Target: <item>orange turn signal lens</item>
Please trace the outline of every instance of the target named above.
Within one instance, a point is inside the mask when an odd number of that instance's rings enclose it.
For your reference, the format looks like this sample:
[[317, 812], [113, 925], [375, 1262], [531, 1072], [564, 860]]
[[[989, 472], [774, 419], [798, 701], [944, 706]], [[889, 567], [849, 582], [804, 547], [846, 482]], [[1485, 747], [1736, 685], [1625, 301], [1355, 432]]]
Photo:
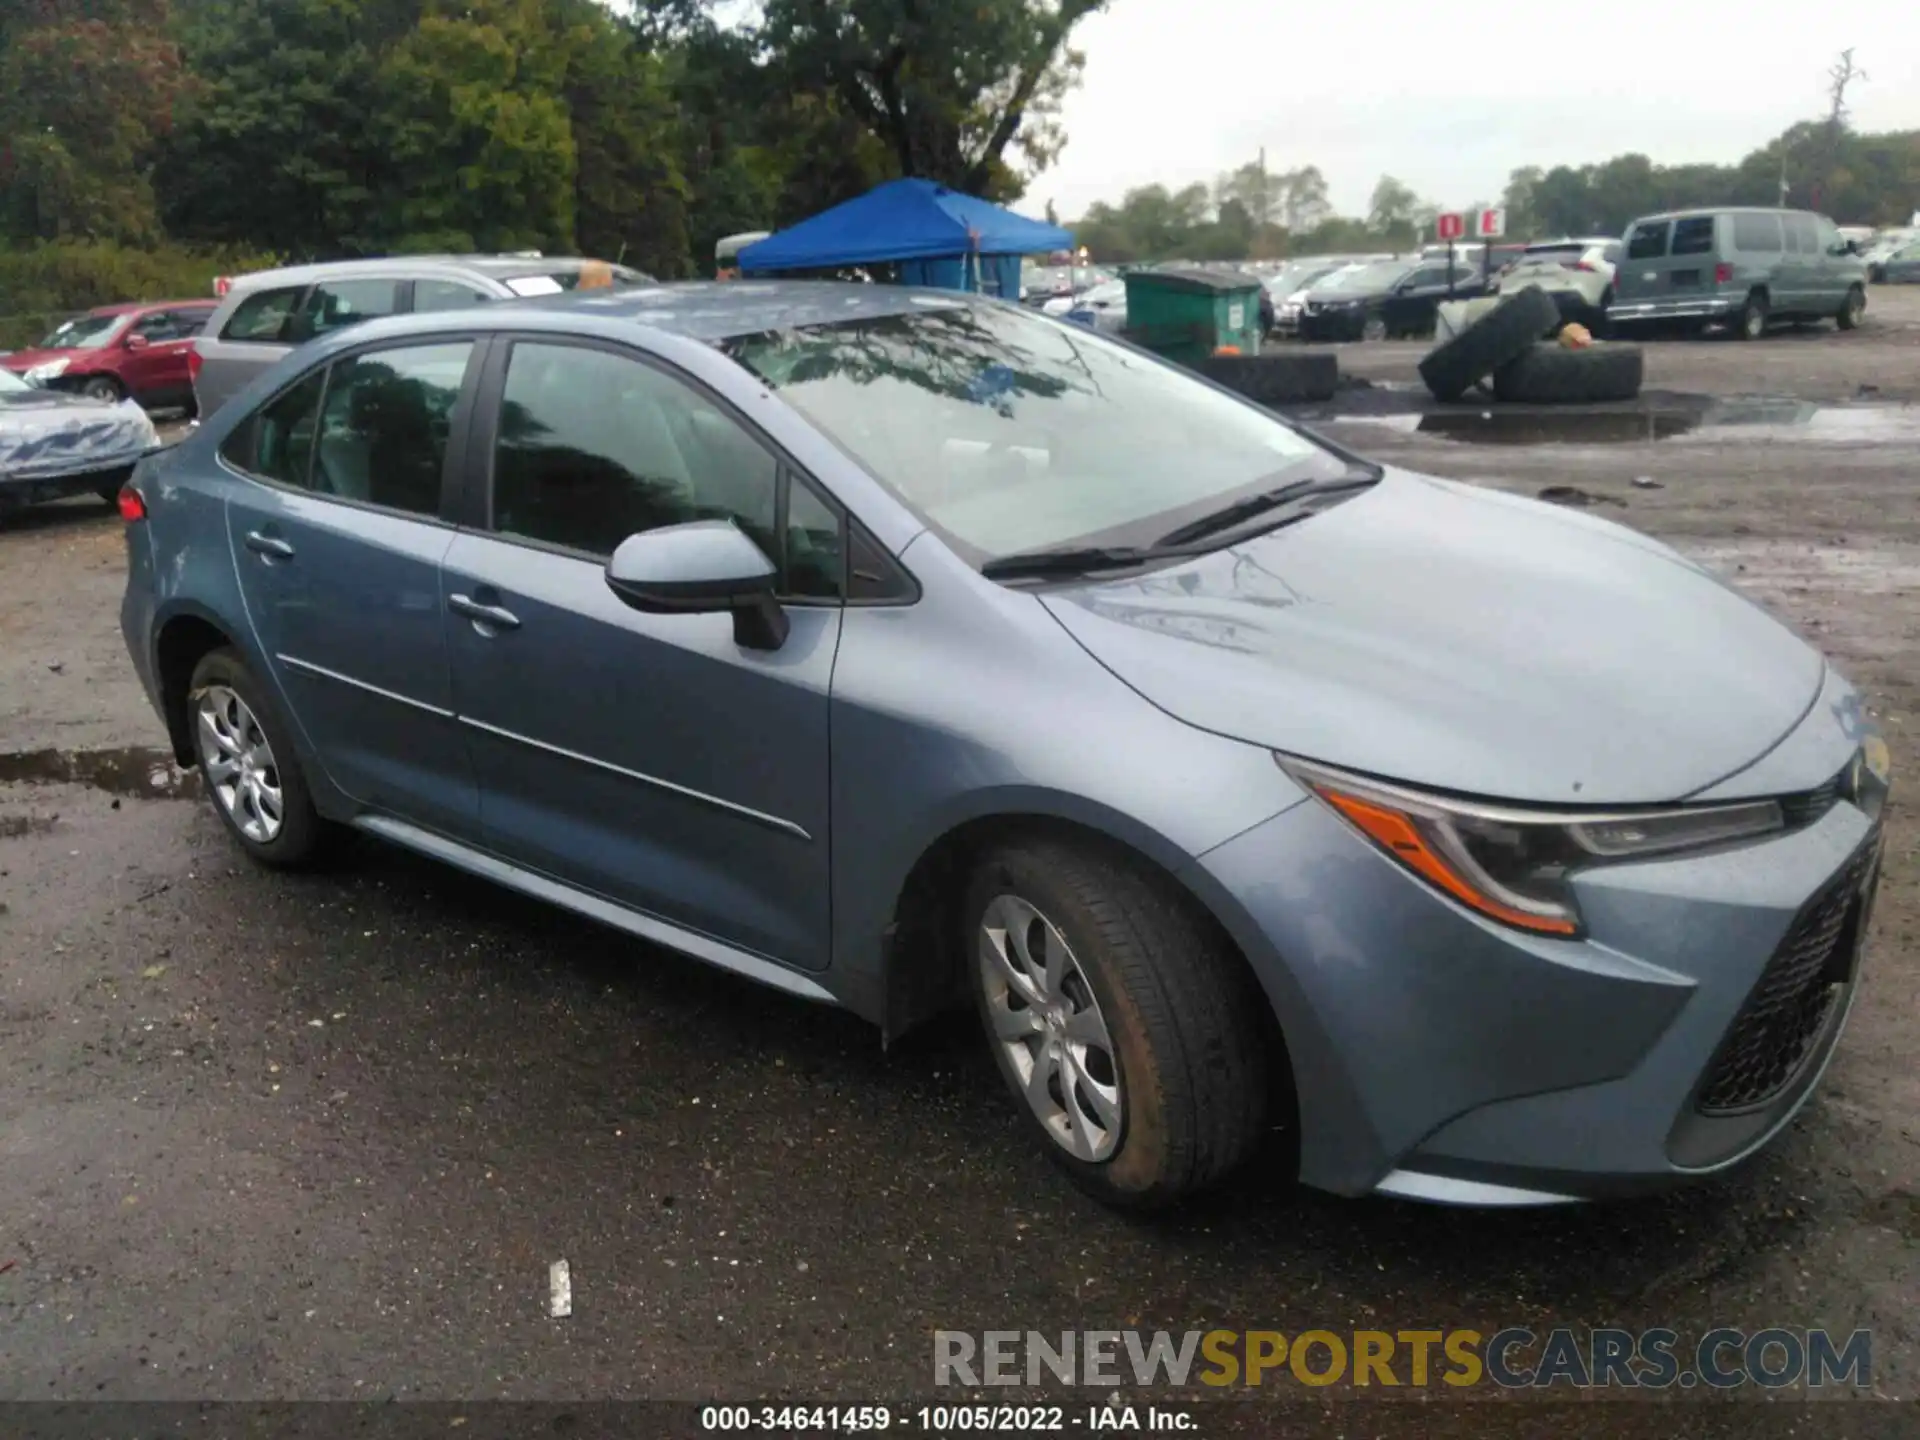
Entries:
[[1568, 936], [1579, 933], [1575, 922], [1559, 916], [1534, 914], [1505, 903], [1475, 884], [1431, 844], [1407, 815], [1375, 802], [1325, 786], [1314, 785], [1315, 791], [1368, 837], [1413, 872], [1466, 905], [1500, 922], [1539, 933]]

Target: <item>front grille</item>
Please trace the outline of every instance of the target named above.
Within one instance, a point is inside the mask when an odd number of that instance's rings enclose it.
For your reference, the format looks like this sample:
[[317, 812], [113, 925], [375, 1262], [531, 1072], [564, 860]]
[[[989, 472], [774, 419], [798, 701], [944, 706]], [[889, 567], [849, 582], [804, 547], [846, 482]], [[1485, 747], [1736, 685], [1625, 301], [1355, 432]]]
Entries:
[[1811, 824], [1824, 816], [1841, 798], [1848, 772], [1844, 770], [1824, 784], [1812, 790], [1782, 797], [1778, 800], [1787, 829], [1798, 829]]
[[1702, 1114], [1722, 1114], [1750, 1109], [1776, 1097], [1799, 1072], [1835, 1003], [1850, 983], [1860, 924], [1868, 898], [1863, 887], [1879, 849], [1876, 834], [1805, 908], [1778, 948], [1720, 1046], [1696, 1105]]

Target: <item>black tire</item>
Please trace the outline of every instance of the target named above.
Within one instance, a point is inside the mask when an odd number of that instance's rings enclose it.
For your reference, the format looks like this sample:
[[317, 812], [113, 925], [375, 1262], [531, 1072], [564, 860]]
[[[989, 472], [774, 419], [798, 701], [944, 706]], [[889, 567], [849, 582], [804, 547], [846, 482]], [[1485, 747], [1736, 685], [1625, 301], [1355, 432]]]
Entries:
[[1750, 293], [1734, 320], [1731, 332], [1742, 341], [1751, 341], [1763, 338], [1766, 334], [1770, 313], [1767, 297], [1758, 291]]
[[88, 378], [77, 387], [80, 394], [99, 403], [117, 404], [126, 398], [126, 391], [117, 379], [108, 375], [96, 375]]
[[1855, 285], [1850, 288], [1846, 299], [1836, 317], [1837, 327], [1843, 331], [1850, 331], [1858, 328], [1863, 318], [1866, 305], [1866, 296], [1863, 286]]
[[1200, 371], [1213, 381], [1263, 405], [1330, 401], [1340, 385], [1337, 356], [1327, 351], [1290, 351], [1252, 356], [1208, 356], [1202, 363]]
[[[1125, 859], [1068, 841], [1045, 839], [1005, 846], [985, 858], [969, 886], [962, 939], [972, 989], [991, 1051], [1029, 1134], [1081, 1189], [1111, 1207], [1141, 1211], [1164, 1208], [1226, 1176], [1258, 1150], [1269, 1104], [1268, 1059], [1257, 1017], [1265, 1001], [1240, 959], [1165, 881]], [[1086, 1064], [1105, 1054], [1120, 1099], [1112, 1152], [1094, 1161], [1071, 1153], [1029, 1102], [1015, 1061], [995, 1032], [995, 1015], [1010, 1013], [994, 996], [983, 955], [984, 924], [1004, 896], [1032, 907], [1066, 941], [1072, 972], [1082, 978], [1111, 1039], [1111, 1051], [1088, 1050]]]
[[1644, 357], [1641, 348], [1632, 344], [1602, 343], [1579, 349], [1568, 348], [1555, 342], [1537, 343], [1496, 372], [1493, 389], [1499, 401], [1555, 404], [1604, 402], [1631, 399], [1639, 393], [1644, 377]]
[[1420, 377], [1437, 400], [1458, 401], [1469, 390], [1559, 326], [1559, 310], [1553, 299], [1537, 286], [1528, 286], [1512, 295], [1504, 297], [1500, 304], [1429, 353], [1419, 363]]
[[[310, 865], [322, 855], [332, 831], [316, 810], [287, 727], [281, 721], [267, 693], [235, 649], [224, 647], [208, 652], [195, 667], [187, 694], [188, 718], [202, 782], [215, 811], [248, 856], [272, 867], [291, 869]], [[278, 831], [263, 839], [246, 833], [231, 806], [223, 801], [208, 750], [214, 743], [200, 717], [203, 703], [223, 689], [238, 697], [265, 738], [272, 764], [264, 771], [278, 787], [281, 813]]]

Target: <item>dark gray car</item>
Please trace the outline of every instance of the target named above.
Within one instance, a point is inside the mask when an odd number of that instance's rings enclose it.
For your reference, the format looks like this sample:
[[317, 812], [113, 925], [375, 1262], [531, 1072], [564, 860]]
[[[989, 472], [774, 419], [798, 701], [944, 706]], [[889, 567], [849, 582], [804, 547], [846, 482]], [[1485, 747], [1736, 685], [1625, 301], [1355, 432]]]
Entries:
[[1226, 1173], [1265, 1142], [1329, 1191], [1524, 1205], [1678, 1181], [1727, 1168], [1780, 1132], [1816, 1085], [1852, 1005], [1879, 859], [1888, 752], [1853, 688], [1808, 645], [1695, 563], [1626, 528], [1523, 498], [1373, 465], [1124, 342], [993, 299], [885, 286], [732, 282], [381, 320], [316, 341], [261, 378], [130, 483], [125, 642], [168, 734], [242, 849], [267, 864], [304, 863], [341, 827], [391, 841], [896, 1033], [948, 1006], [972, 1006], [1023, 1125], [1076, 1182], [1115, 1204], [1162, 1205]]
[[1845, 331], [1858, 326], [1866, 306], [1866, 267], [1830, 219], [1810, 212], [1767, 208], [1727, 208], [1667, 213], [1641, 218], [1628, 227], [1614, 280], [1609, 322], [1627, 327], [1663, 320], [1726, 325], [1743, 338], [1760, 339], [1773, 321], [1833, 319]]
[[361, 321], [398, 314], [452, 310], [500, 300], [566, 292], [579, 288], [624, 288], [651, 283], [650, 276], [631, 268], [588, 259], [524, 255], [480, 256], [422, 255], [323, 263], [256, 272], [239, 277], [197, 338], [191, 364], [199, 415], [208, 416], [240, 388], [299, 344]]

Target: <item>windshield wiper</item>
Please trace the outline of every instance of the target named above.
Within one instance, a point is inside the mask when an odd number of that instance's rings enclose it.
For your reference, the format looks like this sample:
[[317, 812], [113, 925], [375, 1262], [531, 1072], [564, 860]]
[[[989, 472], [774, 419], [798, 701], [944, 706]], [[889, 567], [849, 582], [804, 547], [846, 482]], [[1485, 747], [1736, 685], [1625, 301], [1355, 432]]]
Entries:
[[1151, 547], [1114, 546], [1110, 547], [1066, 547], [1019, 552], [993, 558], [980, 566], [981, 575], [991, 579], [1044, 578], [1085, 574], [1101, 570], [1126, 568], [1182, 552], [1158, 545]]
[[1363, 474], [1347, 476], [1337, 480], [1301, 480], [1244, 497], [1170, 531], [1155, 542], [1156, 547], [1183, 545], [1221, 532], [1241, 523], [1300, 500], [1370, 487], [1380, 478], [1377, 467], [1369, 467]]

